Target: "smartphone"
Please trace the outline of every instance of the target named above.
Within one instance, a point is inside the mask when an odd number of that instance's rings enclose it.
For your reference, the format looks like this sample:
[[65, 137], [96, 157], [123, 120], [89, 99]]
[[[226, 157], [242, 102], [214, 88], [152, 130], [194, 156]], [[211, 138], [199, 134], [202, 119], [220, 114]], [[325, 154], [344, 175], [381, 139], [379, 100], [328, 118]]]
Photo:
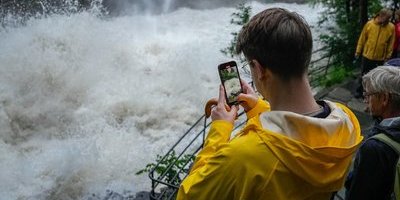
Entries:
[[236, 62], [235, 61], [232, 61], [224, 63], [218, 65], [218, 70], [221, 82], [224, 88], [226, 100], [228, 105], [230, 106], [238, 104], [238, 102], [237, 98], [240, 93], [243, 93], [243, 89]]

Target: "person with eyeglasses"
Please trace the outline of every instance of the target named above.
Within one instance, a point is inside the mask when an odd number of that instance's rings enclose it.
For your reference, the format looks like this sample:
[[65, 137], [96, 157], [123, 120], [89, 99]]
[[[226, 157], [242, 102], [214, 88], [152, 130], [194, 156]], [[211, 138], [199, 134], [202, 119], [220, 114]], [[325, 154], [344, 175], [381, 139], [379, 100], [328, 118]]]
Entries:
[[312, 36], [309, 26], [300, 15], [282, 8], [269, 8], [255, 15], [242, 29], [239, 34], [236, 49], [238, 54], [243, 53], [250, 66], [250, 73], [257, 90], [262, 96], [257, 96], [253, 89], [246, 82], [242, 81], [244, 92], [237, 97], [246, 112], [248, 121], [241, 131], [231, 139], [238, 108], [236, 106], [228, 107], [226, 103], [223, 87], [219, 89], [218, 105], [212, 108], [211, 113], [212, 122], [203, 149], [200, 150], [188, 175], [181, 184], [177, 196], [177, 200], [188, 199], [242, 200], [281, 199], [330, 199], [333, 193], [343, 187], [344, 182], [352, 157], [362, 140], [358, 121], [353, 113], [343, 105], [328, 101], [316, 101], [309, 85], [307, 73], [312, 51]]
[[363, 134], [368, 138], [359, 149], [355, 159], [353, 171], [350, 173], [346, 182], [346, 199], [351, 200], [387, 200], [391, 199], [394, 187], [395, 173], [395, 166], [399, 157], [395, 150], [383, 142], [375, 138], [377, 134], [383, 134], [400, 144], [400, 68], [393, 66], [380, 66], [366, 73], [362, 78], [364, 92], [364, 100], [367, 104], [371, 116], [379, 120], [368, 134]]

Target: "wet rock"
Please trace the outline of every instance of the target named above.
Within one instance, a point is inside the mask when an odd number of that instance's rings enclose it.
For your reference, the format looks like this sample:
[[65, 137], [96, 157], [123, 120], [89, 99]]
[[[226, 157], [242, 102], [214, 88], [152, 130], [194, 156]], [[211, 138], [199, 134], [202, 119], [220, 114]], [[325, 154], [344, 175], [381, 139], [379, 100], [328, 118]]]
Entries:
[[149, 194], [151, 193], [144, 191], [139, 192], [135, 195], [130, 191], [126, 191], [122, 192], [125, 194], [121, 194], [117, 192], [110, 190], [106, 190], [106, 194], [104, 196], [100, 195], [92, 194], [92, 196], [88, 197], [87, 200], [148, 200], [150, 199]]
[[149, 200], [150, 198], [150, 193], [145, 191], [142, 191], [137, 193], [135, 198], [133, 199], [136, 200]]

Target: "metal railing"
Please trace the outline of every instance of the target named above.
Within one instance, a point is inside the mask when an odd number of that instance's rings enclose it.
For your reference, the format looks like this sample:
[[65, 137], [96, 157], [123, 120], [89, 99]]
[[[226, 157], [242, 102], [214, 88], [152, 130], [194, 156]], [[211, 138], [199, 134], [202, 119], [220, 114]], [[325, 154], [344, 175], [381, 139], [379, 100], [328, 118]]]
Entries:
[[328, 74], [330, 66], [337, 64], [338, 63], [333, 63], [331, 62], [332, 54], [332, 49], [328, 47], [323, 47], [314, 51], [313, 50], [312, 58], [313, 57], [310, 63], [309, 72], [308, 71], [310, 85], [313, 87], [317, 87], [321, 78], [326, 76]]
[[[150, 194], [150, 199], [175, 199], [175, 196], [181, 182], [187, 175], [192, 164], [195, 156], [202, 147], [204, 143], [206, 133], [211, 123], [211, 121], [203, 115], [199, 118], [189, 130], [185, 132], [185, 133], [156, 164], [150, 172], [149, 176], [152, 182], [152, 188]], [[246, 118], [242, 110], [239, 114], [235, 125], [234, 132], [246, 123]], [[156, 171], [161, 168], [163, 171]], [[168, 160], [168, 164], [164, 162]]]

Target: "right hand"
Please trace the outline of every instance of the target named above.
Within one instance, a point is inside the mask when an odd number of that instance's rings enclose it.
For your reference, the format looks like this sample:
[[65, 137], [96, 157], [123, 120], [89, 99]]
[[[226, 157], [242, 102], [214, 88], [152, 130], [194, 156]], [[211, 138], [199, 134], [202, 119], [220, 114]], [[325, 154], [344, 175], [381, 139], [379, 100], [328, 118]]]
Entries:
[[219, 96], [217, 105], [211, 109], [211, 115], [212, 121], [219, 120], [224, 120], [229, 122], [232, 124], [234, 124], [234, 122], [237, 116], [238, 106], [235, 106], [235, 105], [231, 107], [227, 106], [225, 96], [225, 92], [223, 87], [221, 84], [219, 91]]
[[238, 98], [238, 102], [239, 100], [241, 106], [243, 106], [244, 110], [247, 112], [256, 106], [258, 100], [258, 96], [250, 85], [245, 81], [241, 80], [241, 81], [243, 88], [243, 93], [239, 94]]
[[357, 60], [360, 58], [360, 55], [356, 53], [354, 56], [354, 59]]

